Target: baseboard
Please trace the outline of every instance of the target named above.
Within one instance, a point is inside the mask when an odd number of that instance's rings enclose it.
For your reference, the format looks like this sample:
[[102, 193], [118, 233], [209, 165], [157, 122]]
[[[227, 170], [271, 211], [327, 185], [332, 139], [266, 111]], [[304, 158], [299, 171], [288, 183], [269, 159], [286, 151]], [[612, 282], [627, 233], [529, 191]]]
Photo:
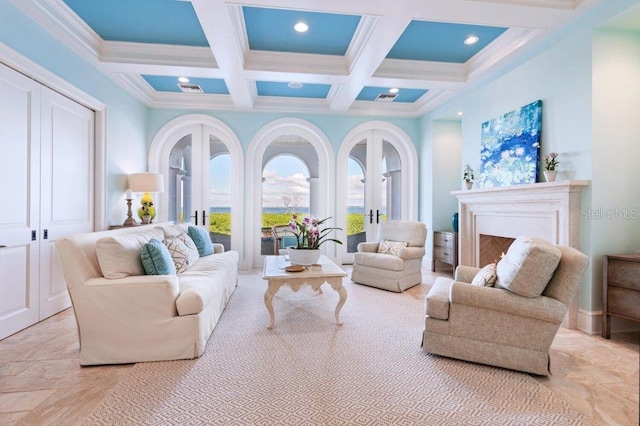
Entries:
[[[578, 329], [586, 333], [594, 335], [597, 334], [601, 334], [602, 330], [602, 311], [588, 311], [580, 309], [578, 313]], [[640, 323], [617, 317], [611, 317], [611, 333], [623, 332], [638, 331], [640, 330]]]

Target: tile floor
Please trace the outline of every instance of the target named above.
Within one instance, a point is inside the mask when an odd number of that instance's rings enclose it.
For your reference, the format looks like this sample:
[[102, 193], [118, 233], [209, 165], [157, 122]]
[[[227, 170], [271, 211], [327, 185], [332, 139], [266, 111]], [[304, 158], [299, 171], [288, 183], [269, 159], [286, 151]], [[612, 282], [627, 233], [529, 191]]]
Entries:
[[[129, 371], [132, 365], [79, 367], [77, 359], [78, 343], [76, 325], [72, 309], [68, 309], [0, 342], [0, 425], [72, 425], [80, 423], [102, 399]], [[579, 409], [595, 425], [639, 425], [639, 362], [640, 332], [614, 333], [609, 341], [597, 335], [591, 336], [578, 331], [561, 329], [554, 341], [551, 351], [551, 376], [534, 378]], [[433, 273], [425, 268], [423, 275], [425, 284], [410, 289], [408, 293], [419, 299], [423, 299], [436, 276], [451, 274], [445, 270]], [[263, 283], [260, 269], [242, 275], [255, 276], [256, 282]]]

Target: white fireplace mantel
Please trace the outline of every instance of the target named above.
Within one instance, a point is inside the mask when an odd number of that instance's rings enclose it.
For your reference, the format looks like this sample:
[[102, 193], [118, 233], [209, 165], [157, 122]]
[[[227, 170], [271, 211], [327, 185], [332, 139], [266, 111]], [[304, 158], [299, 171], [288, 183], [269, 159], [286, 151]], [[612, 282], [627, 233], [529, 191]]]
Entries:
[[[565, 245], [580, 249], [580, 193], [591, 182], [584, 180], [565, 181], [517, 185], [505, 187], [453, 191], [459, 202], [459, 264], [480, 267], [479, 260], [480, 234], [514, 238], [523, 235], [542, 238], [558, 245]], [[577, 321], [577, 302], [570, 308], [567, 320], [569, 328], [575, 328]]]

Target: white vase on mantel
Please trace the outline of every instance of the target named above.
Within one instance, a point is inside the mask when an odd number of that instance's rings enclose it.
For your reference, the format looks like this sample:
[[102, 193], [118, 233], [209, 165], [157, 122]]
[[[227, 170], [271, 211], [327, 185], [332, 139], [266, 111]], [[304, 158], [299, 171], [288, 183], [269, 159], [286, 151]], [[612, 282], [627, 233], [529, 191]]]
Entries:
[[546, 183], [547, 182], [554, 182], [557, 176], [557, 171], [553, 170], [546, 170], [542, 173], [544, 173]]
[[472, 189], [473, 185], [473, 181], [465, 181], [466, 189], [468, 190]]

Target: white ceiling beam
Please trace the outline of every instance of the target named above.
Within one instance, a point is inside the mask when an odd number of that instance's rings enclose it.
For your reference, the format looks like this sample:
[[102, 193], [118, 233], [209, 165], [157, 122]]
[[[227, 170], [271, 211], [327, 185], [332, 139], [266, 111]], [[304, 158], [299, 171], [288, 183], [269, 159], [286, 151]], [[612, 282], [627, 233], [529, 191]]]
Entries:
[[341, 87], [335, 97], [332, 101], [330, 107], [333, 112], [342, 112], [347, 111], [358, 95], [364, 86], [364, 83], [374, 74], [376, 70], [384, 60], [387, 54], [410, 22], [410, 20], [403, 15], [390, 14], [376, 20], [376, 23], [372, 25], [368, 40], [362, 41], [362, 45], [357, 56], [350, 65], [350, 78], [348, 84]]
[[215, 59], [221, 71], [235, 106], [245, 109], [253, 108], [254, 99], [243, 75], [243, 62], [242, 53], [238, 47], [233, 29], [233, 18], [227, 5], [223, 0], [192, 0], [193, 6], [212, 51]]

